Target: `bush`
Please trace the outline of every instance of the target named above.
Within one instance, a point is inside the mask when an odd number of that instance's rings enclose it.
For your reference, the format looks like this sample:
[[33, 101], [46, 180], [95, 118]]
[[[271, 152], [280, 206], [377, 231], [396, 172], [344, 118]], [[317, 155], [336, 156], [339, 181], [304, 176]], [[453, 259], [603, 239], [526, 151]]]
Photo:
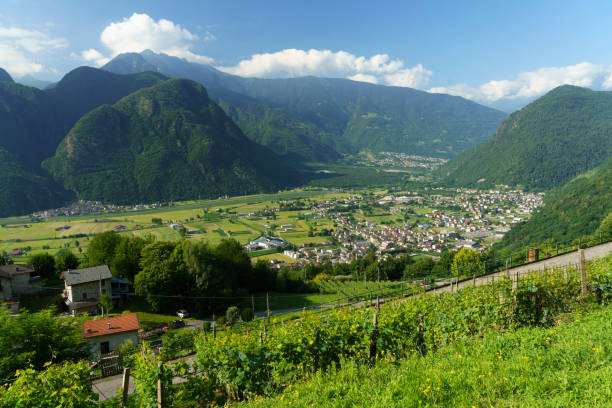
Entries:
[[237, 306], [232, 306], [227, 309], [226, 314], [227, 325], [232, 325], [236, 323], [240, 320], [240, 312]]
[[225, 316], [222, 316], [216, 319], [216, 325], [219, 326], [223, 326], [227, 324], [227, 320]]
[[242, 321], [247, 322], [253, 320], [254, 316], [252, 309], [247, 307], [248, 308], [243, 308], [241, 312], [241, 317]]
[[317, 284], [316, 283], [324, 281], [328, 281], [332, 280], [332, 276], [328, 274], [324, 273], [318, 273], [313, 279], [313, 283]]

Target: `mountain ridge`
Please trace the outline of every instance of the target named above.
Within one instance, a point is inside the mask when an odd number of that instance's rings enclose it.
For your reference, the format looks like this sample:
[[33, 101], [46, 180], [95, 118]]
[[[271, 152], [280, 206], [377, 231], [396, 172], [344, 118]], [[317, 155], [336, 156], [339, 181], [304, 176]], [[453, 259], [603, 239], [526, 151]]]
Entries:
[[568, 85], [563, 85], [555, 89], [508, 117], [492, 138], [450, 160], [441, 170], [447, 184], [475, 187], [491, 187], [497, 184], [521, 185], [530, 190], [545, 190], [560, 186], [572, 178], [601, 164], [612, 154], [612, 92], [597, 91]]

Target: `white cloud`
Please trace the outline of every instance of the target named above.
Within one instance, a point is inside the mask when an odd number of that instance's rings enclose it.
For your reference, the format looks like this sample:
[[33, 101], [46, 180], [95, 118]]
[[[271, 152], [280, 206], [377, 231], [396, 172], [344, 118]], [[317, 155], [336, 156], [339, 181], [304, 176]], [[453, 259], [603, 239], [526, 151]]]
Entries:
[[388, 85], [404, 87], [422, 88], [428, 84], [429, 79], [433, 72], [424, 68], [421, 64], [418, 64], [414, 67], [400, 70], [394, 73], [385, 75], [385, 79]]
[[66, 47], [68, 43], [65, 38], [52, 37], [40, 31], [34, 30], [29, 30], [16, 27], [8, 27], [0, 26], [0, 65], [10, 73], [18, 77], [28, 74], [51, 70], [46, 67], [35, 60], [43, 53]]
[[[169, 20], [163, 19], [156, 21], [146, 14], [134, 13], [131, 17], [125, 18], [120, 22], [110, 23], [103, 31], [100, 38], [102, 44], [110, 50], [112, 58], [120, 53], [133, 52], [141, 52], [148, 49], [159, 53], [163, 53], [185, 59], [189, 61], [204, 64], [209, 64], [213, 62], [212, 58], [194, 53], [190, 49], [199, 37], [188, 30]], [[214, 39], [214, 35], [207, 32], [203, 40], [208, 41]]]
[[556, 87], [565, 84], [602, 89], [612, 89], [612, 65], [598, 65], [584, 62], [575, 65], [560, 67], [545, 67], [532, 72], [522, 72], [514, 80], [493, 80], [476, 87], [472, 87], [466, 84], [458, 84], [445, 87], [436, 87], [428, 90], [433, 93], [446, 93], [460, 96], [482, 102], [493, 102], [503, 99], [526, 99], [538, 97]]
[[354, 81], [371, 83], [373, 84], [377, 84], [378, 80], [375, 76], [371, 75], [363, 74], [357, 74], [352, 76], [346, 77], [349, 79]]
[[411, 68], [405, 68], [403, 60], [393, 59], [387, 54], [379, 54], [369, 57], [359, 56], [343, 51], [333, 52], [329, 50], [312, 49], [308, 50], [292, 49], [286, 49], [272, 53], [255, 54], [248, 59], [240, 61], [236, 66], [222, 66], [216, 68], [232, 74], [249, 77], [293, 77], [310, 75], [323, 76], [344, 76], [351, 80], [374, 83], [385, 83], [397, 86], [416, 87], [420, 88], [426, 86], [432, 73], [420, 64]]
[[97, 50], [92, 48], [83, 51], [79, 54], [71, 53], [71, 57], [85, 61], [93, 63], [95, 66], [99, 67], [107, 63], [110, 59]]

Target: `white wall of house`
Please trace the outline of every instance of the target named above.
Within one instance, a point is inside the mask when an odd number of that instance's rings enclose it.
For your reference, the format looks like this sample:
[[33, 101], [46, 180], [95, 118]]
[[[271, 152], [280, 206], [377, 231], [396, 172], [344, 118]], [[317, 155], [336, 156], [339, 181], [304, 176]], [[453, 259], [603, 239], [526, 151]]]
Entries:
[[100, 336], [89, 338], [87, 340], [91, 356], [93, 357], [97, 356], [101, 354], [101, 343], [105, 342], [109, 342], [109, 351], [113, 351], [118, 349], [120, 345], [124, 343], [129, 340], [135, 345], [139, 345], [139, 338], [137, 330], [133, 330], [135, 331], [124, 332]]
[[[65, 287], [65, 294], [71, 303], [81, 301], [85, 299], [92, 299], [99, 300], [100, 296], [100, 281], [92, 281]], [[102, 290], [102, 294], [112, 295], [111, 290], [111, 279], [105, 279], [101, 286]], [[85, 297], [82, 295], [85, 294]]]

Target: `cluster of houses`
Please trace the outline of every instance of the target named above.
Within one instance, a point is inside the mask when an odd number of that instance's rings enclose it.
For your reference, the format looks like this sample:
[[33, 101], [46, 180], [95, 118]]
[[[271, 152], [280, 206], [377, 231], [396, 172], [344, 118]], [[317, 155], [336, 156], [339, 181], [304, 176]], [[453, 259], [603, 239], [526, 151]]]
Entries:
[[[103, 295], [109, 295], [114, 302], [119, 303], [125, 300], [129, 293], [129, 282], [113, 277], [107, 265], [91, 267], [64, 271], [61, 276], [64, 280], [63, 301], [67, 312], [73, 315], [84, 313], [97, 313], [100, 309], [100, 300]], [[138, 344], [139, 324], [137, 314], [128, 314], [110, 318], [85, 321], [82, 326], [83, 336], [88, 342], [92, 356], [104, 354], [114, 350], [121, 344], [128, 340]], [[35, 296], [44, 290], [35, 270], [31, 265], [16, 264], [0, 265], [0, 304], [14, 314], [19, 313], [19, 300], [25, 296]]]

